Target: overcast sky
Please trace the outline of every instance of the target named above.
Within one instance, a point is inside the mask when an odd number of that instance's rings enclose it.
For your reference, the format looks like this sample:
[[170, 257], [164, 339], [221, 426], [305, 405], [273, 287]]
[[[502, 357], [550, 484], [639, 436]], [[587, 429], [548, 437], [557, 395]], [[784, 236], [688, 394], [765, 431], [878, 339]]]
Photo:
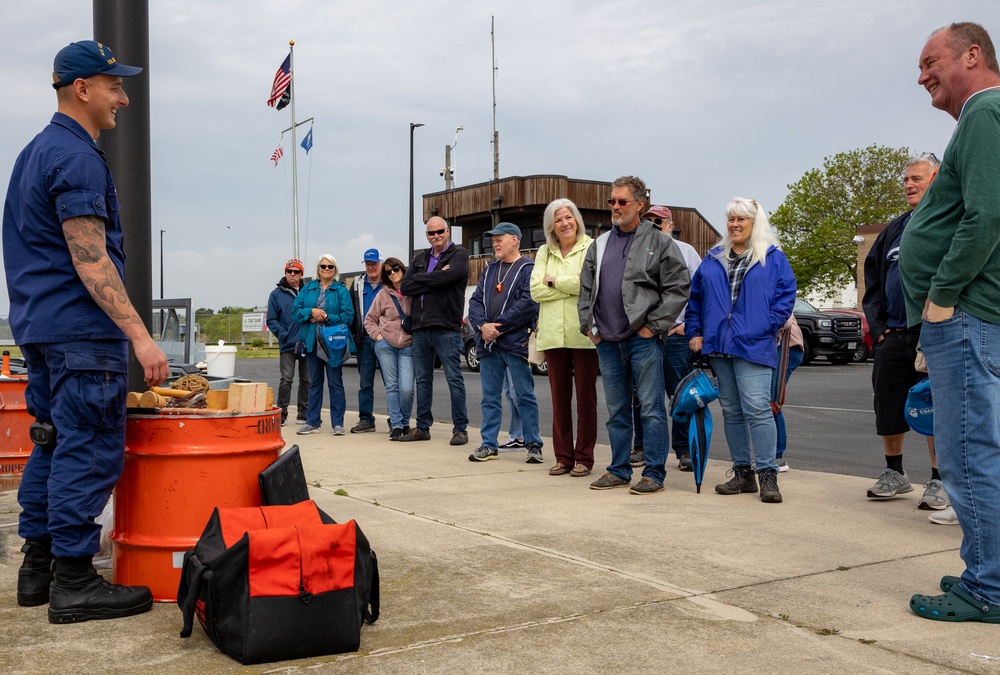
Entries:
[[[979, 21], [1000, 41], [1000, 4], [994, 0], [845, 0], [835, 3], [728, 0], [574, 0], [470, 2], [447, 0], [346, 2], [342, 0], [156, 0], [150, 3], [150, 60], [154, 294], [159, 295], [159, 232], [164, 229], [165, 296], [193, 298], [194, 307], [262, 306], [292, 252], [291, 139], [284, 139], [285, 156], [276, 169], [269, 159], [291, 117], [265, 105], [275, 73], [294, 39], [297, 119], [315, 117], [314, 148], [308, 157], [299, 149], [300, 251], [309, 271], [321, 253], [333, 252], [343, 270], [359, 269], [364, 249], [376, 245], [385, 255], [406, 256], [408, 211], [409, 123], [424, 123], [415, 133], [416, 243], [422, 246], [419, 195], [443, 189], [444, 149], [463, 125], [453, 157], [457, 186], [492, 178], [492, 87], [490, 17], [495, 14], [500, 175], [562, 174], [581, 179], [609, 181], [622, 174], [640, 175], [653, 190], [654, 202], [693, 207], [720, 229], [724, 206], [733, 195], [753, 197], [771, 212], [786, 198], [787, 185], [834, 153], [875, 144], [943, 153], [955, 120], [930, 106], [928, 94], [916, 84], [918, 54], [933, 29], [957, 20]], [[70, 41], [93, 38], [90, 0], [34, 0], [4, 6], [6, 57], [0, 64], [8, 102], [0, 131], [0, 174], [7, 178], [18, 152], [47, 123], [56, 104], [50, 81], [53, 55]], [[0, 315], [9, 311], [4, 284]]]

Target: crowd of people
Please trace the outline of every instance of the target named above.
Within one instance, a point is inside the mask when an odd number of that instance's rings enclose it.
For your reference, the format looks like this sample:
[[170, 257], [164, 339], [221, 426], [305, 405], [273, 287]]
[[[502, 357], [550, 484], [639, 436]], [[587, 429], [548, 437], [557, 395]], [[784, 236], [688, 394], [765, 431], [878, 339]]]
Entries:
[[[556, 199], [544, 212], [545, 243], [533, 259], [521, 255], [521, 229], [511, 222], [491, 229], [494, 257], [481, 275], [468, 306], [483, 378], [481, 442], [469, 461], [497, 460], [504, 387], [519, 415], [519, 439], [529, 464], [544, 462], [530, 359], [546, 358], [553, 409], [553, 476], [587, 477], [594, 465], [597, 373], [602, 373], [612, 461], [589, 488], [647, 495], [662, 491], [669, 443], [682, 470], [692, 467], [677, 429], [669, 436], [665, 400], [698, 351], [716, 373], [732, 465], [730, 480], [714, 488], [722, 496], [759, 492], [762, 503], [779, 503], [785, 432], [779, 404], [797, 347], [791, 318], [796, 282], [763, 207], [753, 199], [734, 198], [726, 208], [726, 233], [700, 262], [673, 238], [669, 208], [646, 205], [646, 185], [633, 175], [614, 180], [609, 200], [613, 227], [592, 240], [574, 203]], [[3, 214], [3, 250], [10, 302], [10, 325], [30, 372], [26, 398], [35, 444], [18, 492], [24, 560], [18, 574], [17, 601], [21, 606], [47, 605], [50, 622], [65, 623], [129, 616], [150, 610], [153, 599], [148, 587], [111, 585], [93, 569], [102, 512], [124, 463], [127, 348], [130, 343], [148, 385], [161, 384], [170, 370], [124, 290], [123, 236], [115, 181], [95, 140], [129, 102], [122, 82], [142, 69], [118, 63], [107, 45], [83, 40], [57, 53], [52, 80], [59, 106], [49, 125], [24, 149], [14, 166]], [[920, 53], [918, 82], [958, 124], [940, 163], [932, 156], [917, 157], [906, 166], [904, 189], [911, 211], [892, 222], [880, 236], [865, 265], [865, 310], [876, 346], [873, 374], [877, 434], [883, 439], [887, 467], [867, 497], [888, 499], [914, 490], [902, 464], [905, 395], [925, 362], [934, 399], [932, 471], [919, 505], [933, 511], [949, 511], [962, 530], [963, 573], [940, 579], [941, 595], [914, 594], [909, 605], [916, 615], [934, 620], [1000, 622], [1000, 214], [993, 188], [1000, 179], [1000, 70], [991, 38], [978, 23], [956, 23], [934, 32]], [[365, 271], [347, 289], [333, 255], [322, 254], [309, 281], [301, 260], [289, 260], [269, 302], [269, 326], [281, 343], [279, 405], [285, 425], [296, 371], [299, 435], [321, 431], [325, 380], [333, 434], [346, 435], [342, 362], [354, 345], [361, 375], [355, 433], [375, 432], [374, 379], [377, 363], [386, 388], [391, 442], [431, 440], [434, 363], [441, 362], [450, 395], [451, 445], [468, 444], [466, 393], [460, 367], [461, 329], [469, 271], [469, 252], [452, 241], [448, 222], [436, 216], [425, 223], [428, 245], [408, 265], [371, 248], [364, 256]], [[642, 478], [632, 484], [632, 469], [640, 465]]]

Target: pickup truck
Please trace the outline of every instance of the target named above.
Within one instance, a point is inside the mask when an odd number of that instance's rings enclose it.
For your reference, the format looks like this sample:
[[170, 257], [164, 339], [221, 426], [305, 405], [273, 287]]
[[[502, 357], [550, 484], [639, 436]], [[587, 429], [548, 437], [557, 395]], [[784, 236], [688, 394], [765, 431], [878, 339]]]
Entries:
[[797, 298], [793, 310], [796, 321], [803, 335], [804, 346], [803, 364], [807, 364], [818, 356], [825, 356], [832, 364], [839, 365], [847, 364], [853, 360], [858, 349], [863, 343], [862, 319], [856, 315], [844, 312], [822, 312], [804, 300]]

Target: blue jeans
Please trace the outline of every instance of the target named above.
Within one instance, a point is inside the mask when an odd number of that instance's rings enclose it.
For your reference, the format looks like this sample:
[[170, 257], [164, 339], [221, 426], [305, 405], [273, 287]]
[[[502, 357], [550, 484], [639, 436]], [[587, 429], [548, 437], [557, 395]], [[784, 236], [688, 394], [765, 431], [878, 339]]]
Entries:
[[924, 321], [921, 332], [921, 342], [931, 381], [934, 410], [934, 437], [939, 470], [963, 532], [960, 554], [967, 567], [961, 576], [963, 588], [976, 598], [995, 606], [1000, 606], [1000, 455], [1000, 326], [963, 313], [956, 313], [953, 317], [938, 323]]
[[458, 330], [451, 331], [438, 328], [417, 329], [413, 334], [412, 353], [416, 385], [417, 411], [416, 428], [427, 433], [434, 422], [432, 409], [435, 354], [441, 362], [450, 394], [453, 431], [466, 431], [468, 424], [465, 387], [461, 369], [461, 355], [463, 348], [461, 336]]
[[374, 342], [386, 390], [388, 416], [391, 429], [399, 429], [410, 425], [410, 419], [414, 394], [414, 381], [412, 344], [398, 349], [384, 339]]
[[773, 368], [750, 362], [740, 358], [710, 357], [711, 365], [719, 379], [720, 401], [723, 411], [725, 435], [734, 466], [748, 466], [755, 464], [757, 473], [767, 470], [777, 470], [776, 457], [776, 428], [770, 406], [770, 387]]
[[631, 480], [632, 470], [629, 460], [632, 442], [631, 393], [634, 384], [639, 399], [643, 444], [646, 462], [642, 475], [662, 484], [665, 477], [666, 443], [667, 442], [663, 371], [663, 348], [658, 338], [643, 338], [635, 334], [619, 342], [604, 340], [596, 344], [609, 418], [607, 425], [612, 451], [612, 462], [605, 470], [623, 480]]
[[124, 468], [128, 343], [124, 340], [78, 341], [77, 342], [25, 344], [20, 347], [30, 374], [26, 392], [26, 409], [37, 421], [51, 423], [58, 433], [55, 448], [34, 447], [25, 467], [18, 493], [18, 500], [22, 508], [18, 530], [21, 537], [34, 540], [51, 538], [53, 554], [58, 558], [88, 556], [98, 552], [101, 526], [94, 522], [104, 509]]
[[[776, 430], [776, 459], [782, 459], [787, 446], [787, 434], [783, 413], [780, 409], [773, 417], [775, 422]], [[800, 366], [803, 360], [803, 348], [796, 346], [790, 346], [789, 351], [787, 370], [785, 374], [785, 381], [786, 385], [793, 371]], [[773, 401], [777, 398], [778, 382], [778, 373], [776, 368], [773, 372], [771, 384], [771, 400]], [[778, 352], [780, 361], [780, 346]]]
[[513, 385], [513, 392], [521, 419], [525, 443], [541, 445], [542, 441], [539, 434], [538, 409], [537, 402], [534, 392], [534, 381], [529, 364], [525, 358], [499, 350], [494, 351], [480, 358], [480, 371], [482, 387], [482, 411], [483, 421], [481, 429], [482, 446], [494, 449], [498, 448], [498, 436], [502, 421], [502, 391], [509, 372]]
[[[377, 361], [375, 342], [366, 334], [362, 338], [361, 343], [357, 345], [357, 360], [359, 373], [360, 387], [358, 395], [359, 417], [361, 421], [374, 422], [373, 412], [374, 408], [374, 380]], [[385, 376], [383, 371], [383, 384], [385, 384]]]
[[317, 356], [314, 351], [306, 354], [310, 380], [308, 410], [306, 420], [309, 425], [317, 428], [322, 426], [321, 415], [323, 404], [323, 395], [324, 377], [328, 382], [328, 388], [330, 400], [331, 426], [343, 426], [346, 409], [346, 401], [342, 375], [342, 366], [331, 367]]
[[510, 371], [508, 370], [503, 386], [503, 394], [508, 406], [510, 421], [508, 432], [509, 436], [514, 439], [524, 439], [522, 422], [515, 399], [513, 391], [513, 380]]
[[[691, 371], [691, 352], [688, 345], [689, 339], [686, 335], [676, 334], [664, 338], [664, 360], [663, 365], [665, 389], [668, 398], [672, 397], [681, 379]], [[688, 430], [688, 424], [671, 421], [671, 446], [676, 456], [689, 453]]]

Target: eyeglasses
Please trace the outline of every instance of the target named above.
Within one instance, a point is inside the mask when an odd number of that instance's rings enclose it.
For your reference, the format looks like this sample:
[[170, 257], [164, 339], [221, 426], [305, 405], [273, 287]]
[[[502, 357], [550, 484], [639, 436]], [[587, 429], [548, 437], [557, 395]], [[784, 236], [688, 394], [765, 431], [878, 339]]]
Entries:
[[287, 269], [285, 270], [285, 274], [293, 274], [298, 275], [303, 273], [300, 270], [292, 268], [293, 269]]
[[608, 199], [607, 202], [610, 206], [618, 205], [619, 207], [623, 207], [636, 200], [618, 199]]
[[323, 270], [332, 270], [336, 269], [336, 265], [329, 265], [321, 264], [320, 263], [319, 268]]
[[401, 267], [397, 265], [392, 265], [394, 266], [386, 266], [385, 269], [388, 272], [394, 273], [399, 272], [401, 271]]
[[652, 219], [652, 222], [658, 226], [659, 226], [663, 223], [663, 219], [657, 217]]
[[446, 228], [441, 228], [443, 229], [434, 230], [430, 230], [426, 232], [427, 237], [442, 235], [446, 232]]

